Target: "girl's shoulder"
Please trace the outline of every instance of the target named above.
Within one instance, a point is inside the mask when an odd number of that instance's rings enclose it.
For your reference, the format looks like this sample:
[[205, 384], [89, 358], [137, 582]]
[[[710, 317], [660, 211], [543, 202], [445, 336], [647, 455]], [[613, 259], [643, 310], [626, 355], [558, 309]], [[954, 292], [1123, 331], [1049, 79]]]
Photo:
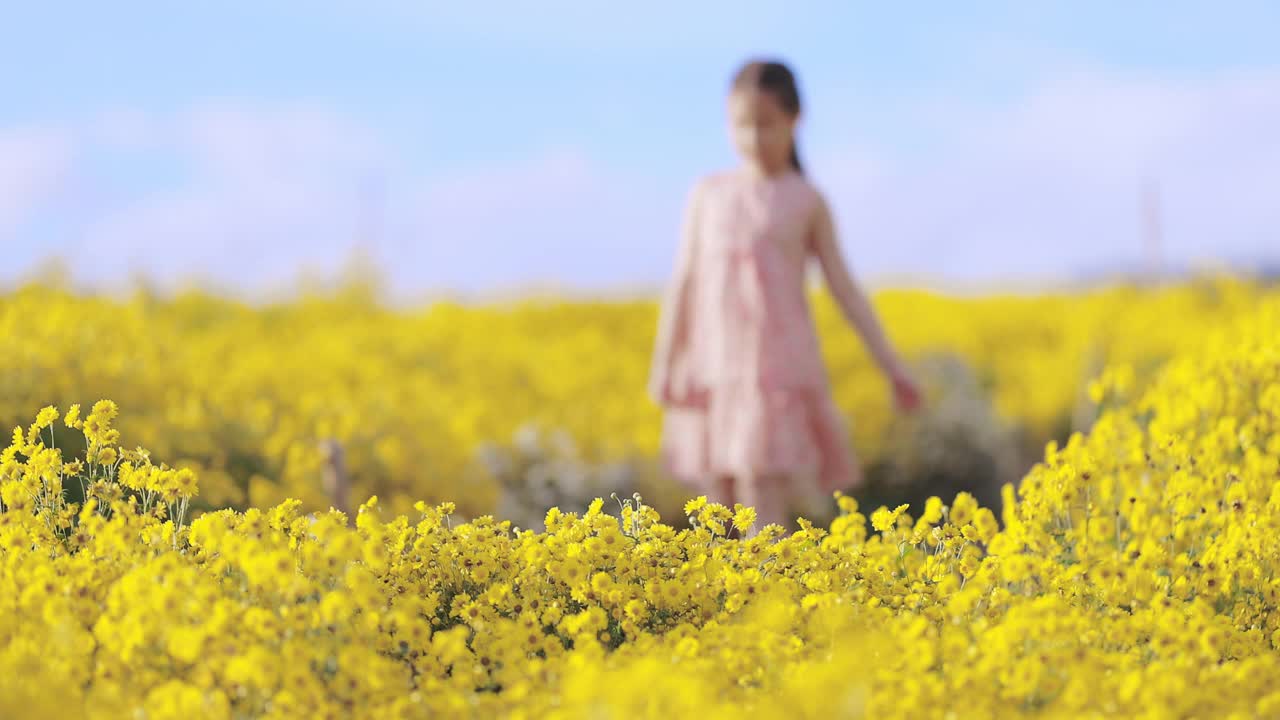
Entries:
[[734, 174], [730, 171], [714, 171], [695, 178], [686, 191], [686, 206], [692, 210], [711, 204], [715, 204], [718, 198], [723, 198], [731, 193], [733, 186]]
[[714, 192], [721, 192], [728, 188], [732, 187], [741, 175], [733, 170], [717, 170], [703, 174], [694, 180], [691, 190], [692, 194], [702, 194]]
[[778, 203], [804, 215], [808, 215], [824, 206], [826, 201], [823, 192], [807, 175], [798, 171], [791, 171], [771, 181], [775, 187], [775, 191], [772, 195]]
[[806, 196], [812, 199], [819, 200], [823, 199], [823, 193], [819, 186], [807, 175], [802, 172], [797, 171], [788, 174], [787, 181], [795, 188], [797, 192]]
[[[706, 173], [696, 178], [689, 191], [693, 195], [721, 192], [728, 192], [743, 187], [752, 186], [760, 181], [749, 176], [739, 169], [723, 169]], [[765, 181], [794, 194], [820, 200], [822, 194], [818, 187], [804, 174], [797, 172], [790, 172], [778, 178]]]
[[802, 191], [810, 204], [816, 209], [825, 209], [827, 205], [827, 198], [823, 189], [805, 175], [799, 175], [800, 181], [802, 185]]

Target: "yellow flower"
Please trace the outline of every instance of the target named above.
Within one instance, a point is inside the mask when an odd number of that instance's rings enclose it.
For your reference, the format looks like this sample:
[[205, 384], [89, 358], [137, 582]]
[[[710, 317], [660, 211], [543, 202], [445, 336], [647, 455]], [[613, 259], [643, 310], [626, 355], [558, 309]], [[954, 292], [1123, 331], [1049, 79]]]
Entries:
[[921, 521], [928, 524], [936, 524], [942, 520], [944, 507], [941, 499], [935, 496], [927, 499], [923, 513], [921, 517]]
[[167, 644], [167, 648], [170, 655], [179, 661], [190, 664], [196, 662], [201, 656], [205, 640], [205, 634], [196, 627], [177, 627], [170, 631]]
[[903, 504], [890, 511], [887, 507], [882, 507], [873, 512], [871, 520], [873, 528], [880, 532], [886, 532], [895, 528], [898, 518], [908, 509], [908, 505]]
[[708, 500], [706, 496], [699, 496], [686, 502], [684, 506], [684, 513], [689, 516], [696, 516], [703, 508], [707, 506]]
[[739, 506], [733, 513], [733, 528], [737, 528], [737, 532], [744, 533], [754, 527], [755, 523], [755, 511], [754, 507], [745, 507]]
[[34, 426], [39, 430], [45, 429], [53, 425], [59, 418], [59, 413], [55, 406], [46, 406], [39, 411]]
[[966, 525], [973, 520], [974, 515], [978, 508], [977, 502], [973, 495], [967, 492], [961, 492], [957, 496], [950, 510], [949, 517], [950, 522], [959, 527]]
[[77, 403], [70, 406], [64, 418], [64, 423], [68, 428], [77, 429], [82, 427], [83, 423], [80, 417], [80, 410], [81, 406]]
[[989, 543], [999, 530], [999, 525], [993, 512], [987, 508], [980, 508], [975, 514], [972, 524], [975, 530], [977, 541], [984, 543]]

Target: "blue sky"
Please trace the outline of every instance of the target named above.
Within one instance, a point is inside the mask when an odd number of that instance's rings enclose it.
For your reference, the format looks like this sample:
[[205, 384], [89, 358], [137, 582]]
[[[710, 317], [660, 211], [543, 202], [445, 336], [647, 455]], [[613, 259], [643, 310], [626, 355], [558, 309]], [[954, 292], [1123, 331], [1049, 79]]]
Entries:
[[330, 273], [361, 238], [401, 291], [486, 291], [547, 281], [591, 290], [659, 284], [669, 268], [681, 199], [694, 176], [733, 162], [722, 128], [723, 87], [737, 62], [754, 53], [780, 54], [798, 69], [808, 106], [800, 140], [813, 176], [837, 210], [850, 264], [872, 279], [905, 276], [987, 282], [1058, 275], [1141, 260], [1140, 188], [1157, 181], [1169, 262], [1274, 260], [1280, 247], [1280, 141], [1280, 49], [1268, 33], [1280, 24], [1280, 4], [1262, 2], [869, 3], [649, 2], [625, 9], [577, 0], [530, 2], [229, 2], [217, 3], [28, 3], [4, 10], [0, 30], [0, 280], [19, 276], [53, 254], [66, 257], [81, 281], [109, 285], [140, 271], [173, 282], [196, 274], [218, 284], [253, 289], [285, 283], [304, 268]]

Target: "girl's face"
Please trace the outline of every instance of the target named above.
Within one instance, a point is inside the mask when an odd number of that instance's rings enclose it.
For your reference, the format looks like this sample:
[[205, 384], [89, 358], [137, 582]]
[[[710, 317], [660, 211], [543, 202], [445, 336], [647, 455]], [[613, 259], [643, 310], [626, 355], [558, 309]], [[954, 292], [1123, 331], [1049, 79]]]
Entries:
[[729, 115], [731, 136], [737, 151], [744, 160], [769, 174], [780, 172], [789, 167], [795, 127], [798, 118], [786, 112], [772, 93], [752, 89], [734, 90], [729, 96]]

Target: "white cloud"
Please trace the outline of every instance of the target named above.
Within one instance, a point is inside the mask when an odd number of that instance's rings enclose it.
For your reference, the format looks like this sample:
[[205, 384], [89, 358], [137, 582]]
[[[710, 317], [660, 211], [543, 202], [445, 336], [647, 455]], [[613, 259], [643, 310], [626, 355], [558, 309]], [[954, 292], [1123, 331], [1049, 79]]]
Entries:
[[1273, 199], [1280, 184], [1280, 146], [1272, 129], [1280, 126], [1280, 71], [1174, 82], [1096, 74], [1066, 77], [1015, 103], [1000, 107], [945, 106], [928, 108], [936, 135], [928, 142], [939, 150], [923, 158], [886, 155], [869, 150], [836, 153], [817, 164], [820, 170], [850, 165], [864, 169], [852, 178], [831, 172], [828, 189], [841, 217], [851, 255], [871, 272], [947, 274], [962, 277], [1064, 274], [1114, 263], [1138, 263], [1142, 258], [1141, 189], [1148, 180], [1160, 184], [1167, 254], [1173, 261], [1275, 257], [1280, 244], [1280, 206]]
[[[443, 174], [436, 168], [406, 166], [394, 141], [322, 107], [220, 103], [165, 116], [116, 110], [74, 133], [29, 130], [0, 132], [0, 235], [42, 212], [72, 176], [79, 193], [96, 201], [56, 209], [78, 228], [72, 255], [82, 278], [111, 281], [136, 268], [169, 280], [196, 273], [250, 289], [290, 280], [302, 265], [332, 271], [370, 226], [378, 229], [372, 249], [401, 290], [484, 290], [549, 281], [593, 289], [662, 282], [670, 266], [684, 186], [603, 162], [573, 145], [534, 151], [501, 162]], [[821, 144], [805, 144], [806, 158], [837, 211], [851, 262], [864, 275], [907, 274], [972, 279], [1060, 274], [1142, 259], [1139, 190], [1148, 177], [1160, 181], [1168, 252], [1172, 260], [1275, 258], [1280, 247], [1280, 148], [1272, 129], [1280, 126], [1279, 71], [1209, 76], [1177, 81], [1094, 72], [1064, 76], [1017, 101], [999, 105], [950, 102], [919, 108], [903, 122], [921, 129], [921, 152], [862, 142], [849, 134], [826, 133]], [[80, 162], [101, 147], [153, 160], [181, 168], [161, 184], [115, 187], [120, 165], [87, 170]], [[381, 194], [367, 194], [375, 179]]]
[[128, 127], [147, 127], [160, 151], [184, 166], [187, 177], [165, 189], [139, 194], [89, 220], [74, 254], [83, 274], [95, 279], [136, 270], [171, 279], [198, 274], [229, 284], [257, 286], [288, 281], [304, 264], [331, 270], [343, 260], [355, 239], [362, 189], [384, 163], [387, 154], [370, 133], [323, 109], [308, 107], [253, 108], [222, 104], [201, 106], [169, 117], [132, 117]]
[[394, 275], [406, 286], [454, 286], [467, 291], [556, 282], [568, 285], [601, 289], [651, 280], [665, 272], [674, 244], [682, 188], [663, 188], [641, 177], [631, 177], [594, 163], [582, 152], [569, 148], [550, 151], [505, 165], [479, 169], [466, 174], [425, 183], [406, 197], [411, 209], [401, 244], [388, 251], [401, 262]]
[[271, 178], [283, 178], [292, 180], [328, 178], [342, 183], [341, 173], [350, 174], [352, 182], [376, 168], [387, 157], [387, 151], [371, 132], [325, 107], [294, 105], [264, 108], [225, 103], [206, 103], [181, 114], [177, 120], [178, 137], [197, 163], [197, 170], [218, 179], [233, 182], [253, 182]]
[[73, 163], [74, 145], [64, 131], [51, 128], [0, 128], [0, 241], [8, 240], [52, 198], [67, 179]]
[[652, 278], [664, 271], [677, 209], [662, 207], [663, 189], [600, 167], [575, 148], [552, 150], [436, 178], [401, 167], [370, 132], [333, 114], [312, 108], [259, 109], [224, 105], [197, 109], [169, 118], [132, 118], [132, 124], [148, 127], [155, 144], [184, 159], [189, 177], [163, 189], [141, 193], [91, 218], [73, 255], [81, 278], [105, 282], [139, 270], [165, 283], [195, 277], [255, 289], [289, 283], [302, 267], [330, 274], [344, 262], [357, 242], [364, 241], [402, 293], [443, 288], [477, 291], [558, 280], [600, 288], [632, 281], [639, 266]]
[[163, 129], [159, 118], [135, 108], [123, 107], [114, 107], [103, 111], [86, 127], [84, 140], [90, 144], [111, 148], [130, 150], [138, 150], [153, 146], [160, 140]]

